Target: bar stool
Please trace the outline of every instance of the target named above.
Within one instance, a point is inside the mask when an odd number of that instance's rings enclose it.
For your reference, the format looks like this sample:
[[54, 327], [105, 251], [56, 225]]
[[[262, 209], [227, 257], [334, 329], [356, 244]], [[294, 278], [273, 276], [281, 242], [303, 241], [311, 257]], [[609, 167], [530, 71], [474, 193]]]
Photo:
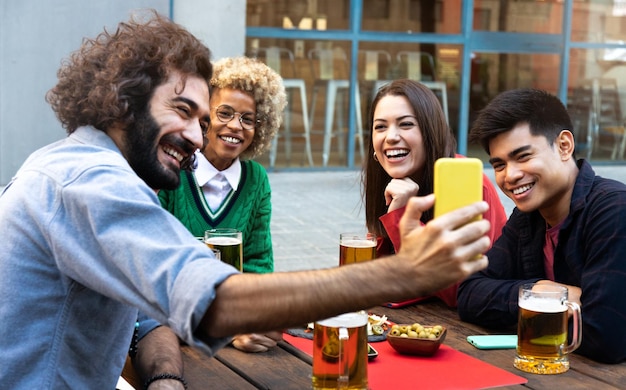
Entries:
[[581, 90], [591, 91], [591, 123], [590, 128], [592, 140], [588, 154], [588, 158], [591, 158], [591, 153], [603, 150], [611, 151], [611, 160], [619, 159], [623, 159], [626, 146], [626, 118], [621, 115], [621, 105], [619, 99], [619, 92], [616, 79], [610, 78], [594, 78], [581, 81]]
[[449, 124], [448, 112], [447, 91], [447, 87], [445, 82], [439, 81], [421, 81], [421, 83], [436, 93], [438, 92], [446, 120]]
[[[422, 52], [401, 51], [397, 53], [396, 59], [398, 66], [404, 70], [402, 77], [418, 81], [435, 92], [441, 103], [447, 123], [449, 124], [449, 120], [447, 94], [447, 86], [445, 82], [440, 81], [436, 81], [436, 74], [433, 56], [428, 53]], [[374, 87], [374, 94], [384, 85], [392, 80], [376, 80]], [[428, 69], [428, 73], [421, 72], [424, 68]]]
[[[341, 154], [345, 151], [343, 139], [343, 109], [337, 110], [337, 129], [333, 132], [333, 126], [335, 110], [337, 104], [343, 105], [343, 96], [350, 86], [348, 78], [335, 78], [335, 71], [343, 71], [343, 77], [347, 77], [347, 57], [345, 52], [340, 48], [332, 49], [313, 49], [308, 52], [308, 56], [314, 81], [310, 113], [310, 128], [313, 129], [313, 124], [317, 95], [320, 88], [324, 88], [326, 93], [325, 98], [325, 116], [323, 150], [323, 166], [327, 166], [330, 155], [331, 139], [336, 136], [338, 140], [338, 149]], [[364, 155], [363, 129], [359, 88], [357, 84], [355, 93], [356, 123], [357, 121], [355, 136], [359, 144], [359, 149], [362, 159]]]
[[[284, 112], [284, 119], [283, 124], [284, 130], [285, 152], [288, 162], [290, 162], [292, 149], [291, 140], [293, 135], [292, 130], [292, 114], [291, 105], [294, 91], [298, 91], [300, 98], [303, 127], [304, 131], [301, 135], [305, 140], [305, 153], [310, 166], [314, 166], [312, 157], [310, 135], [310, 121], [308, 113], [307, 97], [305, 80], [300, 78], [287, 78], [283, 77], [282, 81], [286, 91], [288, 100], [288, 104], [287, 108]], [[281, 75], [281, 66], [283, 59], [287, 60], [291, 69], [291, 76], [297, 76], [294, 57], [293, 53], [289, 49], [277, 47], [270, 47], [266, 48], [257, 48], [248, 55], [263, 61], [271, 68]], [[280, 132], [273, 138], [269, 156], [270, 162], [270, 167], [274, 168], [278, 147], [278, 139], [281, 135]]]
[[365, 87], [366, 91], [370, 89], [370, 103], [375, 96], [379, 87], [383, 84], [389, 81], [389, 72], [392, 66], [392, 62], [391, 55], [386, 50], [359, 50], [359, 77], [360, 81]]
[[435, 69], [434, 59], [430, 53], [418, 51], [399, 51], [396, 56], [397, 63], [404, 69], [405, 77], [411, 79], [421, 81], [436, 81], [436, 67]]

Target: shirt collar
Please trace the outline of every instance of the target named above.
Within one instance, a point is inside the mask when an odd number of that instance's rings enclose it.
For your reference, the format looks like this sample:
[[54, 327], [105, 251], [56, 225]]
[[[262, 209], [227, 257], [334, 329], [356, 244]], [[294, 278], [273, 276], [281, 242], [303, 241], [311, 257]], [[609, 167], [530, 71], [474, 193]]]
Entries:
[[239, 158], [236, 158], [228, 168], [222, 171], [217, 170], [206, 158], [199, 150], [196, 154], [198, 165], [194, 172], [198, 185], [202, 187], [211, 180], [220, 172], [226, 179], [232, 188], [232, 189], [237, 191], [241, 173], [241, 166]]
[[67, 137], [81, 143], [94, 145], [105, 148], [115, 151], [120, 154], [121, 154], [119, 149], [113, 140], [106, 132], [96, 129], [90, 126], [80, 126]]

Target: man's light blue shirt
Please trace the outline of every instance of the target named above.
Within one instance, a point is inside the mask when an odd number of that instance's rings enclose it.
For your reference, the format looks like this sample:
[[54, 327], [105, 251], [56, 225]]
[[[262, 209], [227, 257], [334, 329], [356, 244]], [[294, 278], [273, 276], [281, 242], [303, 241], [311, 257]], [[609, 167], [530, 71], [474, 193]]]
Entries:
[[199, 340], [193, 333], [214, 298], [216, 286], [237, 270], [215, 259], [204, 244], [198, 242], [178, 220], [162, 208], [156, 195], [132, 170], [112, 140], [102, 131], [84, 127], [62, 140], [41, 149], [30, 156], [0, 197], [0, 320], [0, 386], [9, 389], [113, 389], [125, 361], [138, 309], [160, 322], [169, 326], [186, 342], [210, 354], [227, 343], [229, 339]]

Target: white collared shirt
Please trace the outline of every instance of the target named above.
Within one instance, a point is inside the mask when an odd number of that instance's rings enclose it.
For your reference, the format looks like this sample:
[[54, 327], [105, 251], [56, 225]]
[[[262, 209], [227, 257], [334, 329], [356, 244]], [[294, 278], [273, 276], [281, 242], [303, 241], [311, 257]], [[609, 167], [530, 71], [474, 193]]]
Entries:
[[238, 157], [227, 169], [221, 171], [217, 170], [206, 158], [201, 152], [196, 152], [196, 157], [198, 165], [194, 173], [198, 185], [202, 187], [203, 193], [208, 204], [212, 211], [218, 210], [221, 205], [231, 191], [237, 190], [241, 175], [241, 165]]

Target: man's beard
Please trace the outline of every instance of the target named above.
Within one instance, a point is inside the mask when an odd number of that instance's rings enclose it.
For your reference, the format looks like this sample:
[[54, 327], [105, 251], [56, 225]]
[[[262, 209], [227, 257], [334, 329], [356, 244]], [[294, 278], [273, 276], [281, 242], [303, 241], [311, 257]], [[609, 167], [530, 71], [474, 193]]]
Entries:
[[[131, 167], [136, 173], [147, 185], [156, 190], [159, 189], [172, 190], [178, 187], [180, 180], [180, 168], [172, 164], [168, 167], [164, 166], [158, 159], [158, 136], [161, 130], [159, 126], [147, 109], [145, 109], [137, 114], [134, 126], [126, 130], [126, 150], [125, 156]], [[188, 142], [184, 143], [173, 136], [168, 134], [163, 137], [163, 140], [178, 147], [187, 153], [190, 157], [184, 159], [181, 163], [181, 168], [185, 169], [189, 169], [193, 163], [194, 155], [193, 153], [194, 149]]]

